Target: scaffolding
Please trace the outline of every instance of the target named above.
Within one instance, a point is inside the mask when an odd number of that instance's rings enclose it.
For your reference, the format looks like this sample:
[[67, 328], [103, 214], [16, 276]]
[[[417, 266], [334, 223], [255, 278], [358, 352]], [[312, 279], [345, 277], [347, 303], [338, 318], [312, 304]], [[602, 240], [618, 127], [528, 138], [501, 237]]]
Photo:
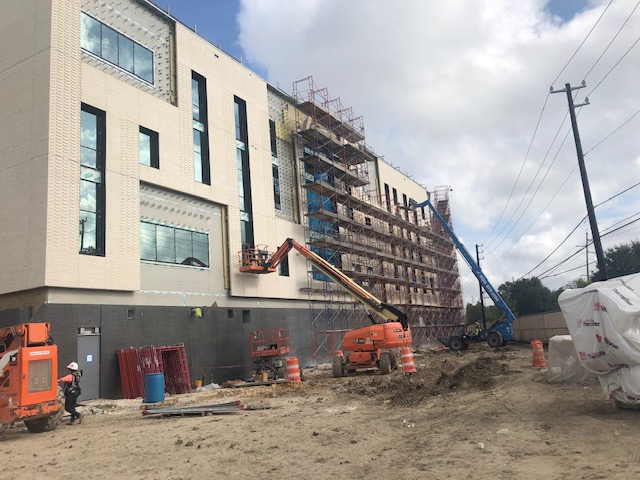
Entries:
[[[380, 193], [378, 181], [370, 182], [369, 169], [379, 157], [366, 145], [363, 118], [354, 115], [351, 108], [343, 107], [339, 98], [332, 99], [326, 88], [317, 88], [311, 76], [293, 83], [293, 97], [296, 102], [294, 143], [299, 164], [302, 212], [307, 246], [360, 284], [378, 298], [405, 310], [408, 316], [415, 345], [434, 343], [463, 329], [463, 303], [455, 245], [428, 210], [412, 211]], [[343, 332], [370, 323], [366, 312], [323, 274], [311, 268], [308, 277], [311, 329], [313, 337], [314, 357], [323, 358], [340, 348]], [[451, 216], [447, 187], [438, 187], [431, 194], [432, 203], [449, 224]]]

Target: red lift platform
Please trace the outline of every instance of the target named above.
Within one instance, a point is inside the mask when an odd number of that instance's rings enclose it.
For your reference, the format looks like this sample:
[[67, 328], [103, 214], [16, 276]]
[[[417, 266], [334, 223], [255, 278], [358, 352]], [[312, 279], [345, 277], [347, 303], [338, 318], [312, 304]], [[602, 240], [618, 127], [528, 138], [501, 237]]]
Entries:
[[289, 331], [284, 329], [250, 331], [250, 355], [254, 360], [257, 366], [257, 374], [264, 380], [271, 380], [284, 379], [286, 374], [284, 358], [280, 358], [291, 351]]

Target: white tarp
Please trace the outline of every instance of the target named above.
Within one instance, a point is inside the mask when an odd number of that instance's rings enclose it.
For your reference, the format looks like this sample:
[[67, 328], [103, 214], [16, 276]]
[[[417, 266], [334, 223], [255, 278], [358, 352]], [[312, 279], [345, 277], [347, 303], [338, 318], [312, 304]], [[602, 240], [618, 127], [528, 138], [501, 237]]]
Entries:
[[605, 393], [624, 403], [633, 404], [640, 404], [640, 274], [633, 274], [601, 282], [597, 282], [580, 289], [571, 289], [563, 292], [558, 300], [574, 344], [579, 360], [586, 370], [597, 374]]

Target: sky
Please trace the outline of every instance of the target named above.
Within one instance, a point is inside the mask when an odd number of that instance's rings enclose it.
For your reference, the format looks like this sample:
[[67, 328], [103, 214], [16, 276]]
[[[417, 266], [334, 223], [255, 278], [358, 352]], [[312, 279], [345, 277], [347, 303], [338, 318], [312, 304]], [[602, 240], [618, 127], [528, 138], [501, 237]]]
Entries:
[[[597, 224], [604, 250], [639, 240], [640, 229], [640, 143], [635, 141], [640, 124], [640, 98], [636, 87], [640, 72], [640, 2], [633, 0], [452, 0], [446, 2], [367, 0], [182, 0], [178, 1], [154, 0], [157, 5], [240, 61], [270, 83], [291, 94], [294, 82], [312, 75], [314, 83], [363, 118], [367, 144], [392, 164], [430, 190], [449, 185], [454, 231], [474, 257], [479, 244], [481, 268], [496, 289], [504, 282], [537, 276], [552, 291], [598, 268], [592, 243], [585, 252], [585, 242], [592, 239], [565, 92], [551, 94], [549, 90], [587, 85], [572, 92], [576, 105], [590, 103], [575, 110]], [[478, 282], [460, 257], [460, 270], [466, 303], [479, 301]]]

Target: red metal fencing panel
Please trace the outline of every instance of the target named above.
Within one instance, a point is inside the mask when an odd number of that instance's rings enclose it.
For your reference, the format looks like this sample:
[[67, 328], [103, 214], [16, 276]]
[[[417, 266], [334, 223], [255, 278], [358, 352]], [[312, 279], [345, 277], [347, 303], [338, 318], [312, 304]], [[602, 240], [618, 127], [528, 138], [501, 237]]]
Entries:
[[170, 394], [191, 393], [191, 383], [188, 369], [185, 349], [183, 344], [168, 346], [157, 346], [131, 347], [117, 351], [123, 397], [128, 399], [141, 397], [145, 396], [145, 375], [149, 373], [164, 373], [165, 385], [165, 391]]

